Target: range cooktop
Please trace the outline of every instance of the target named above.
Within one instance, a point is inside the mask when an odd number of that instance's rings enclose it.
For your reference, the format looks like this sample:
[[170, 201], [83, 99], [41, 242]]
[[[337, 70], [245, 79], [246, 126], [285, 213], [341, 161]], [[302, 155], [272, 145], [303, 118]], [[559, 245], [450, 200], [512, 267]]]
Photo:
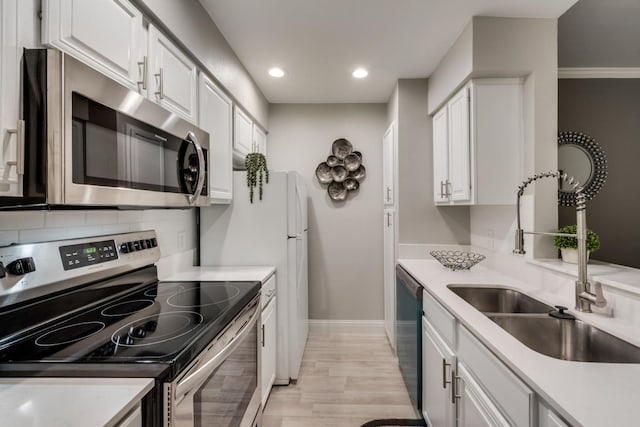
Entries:
[[[162, 363], [171, 365], [171, 371], [177, 372], [198, 353], [258, 294], [260, 282], [154, 282], [155, 268], [149, 267], [130, 276], [124, 276], [107, 283], [100, 283], [40, 300], [0, 314], [0, 323], [13, 326], [2, 330], [6, 336], [0, 340], [0, 363], [134, 363], [145, 364]], [[95, 302], [96, 294], [112, 293], [111, 297]]]

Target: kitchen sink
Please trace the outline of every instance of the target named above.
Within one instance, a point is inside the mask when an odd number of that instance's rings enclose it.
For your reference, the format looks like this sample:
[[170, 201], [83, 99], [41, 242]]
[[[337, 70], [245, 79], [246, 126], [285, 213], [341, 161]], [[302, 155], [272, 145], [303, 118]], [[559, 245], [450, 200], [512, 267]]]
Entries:
[[579, 320], [558, 318], [548, 315], [554, 308], [513, 289], [496, 287], [452, 284], [447, 287], [454, 293], [487, 316], [491, 320], [532, 350], [554, 358], [571, 361], [615, 363], [640, 363], [640, 348]]
[[448, 288], [475, 308], [484, 313], [543, 313], [545, 314], [553, 310], [553, 308], [522, 293], [512, 289], [492, 287], [482, 287], [463, 285], [448, 285]]
[[550, 316], [527, 316], [488, 314], [490, 319], [531, 349], [548, 356], [563, 360], [589, 362], [626, 363], [640, 363], [640, 348], [618, 338], [579, 320], [558, 319]]

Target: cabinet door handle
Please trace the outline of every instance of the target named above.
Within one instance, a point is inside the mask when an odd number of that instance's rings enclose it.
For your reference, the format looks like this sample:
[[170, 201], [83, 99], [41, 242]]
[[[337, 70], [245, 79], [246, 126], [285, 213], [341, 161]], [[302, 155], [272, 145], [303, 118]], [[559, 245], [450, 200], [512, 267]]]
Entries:
[[148, 58], [145, 54], [145, 56], [143, 56], [143, 61], [138, 63], [139, 68], [142, 67], [142, 76], [141, 81], [138, 81], [137, 84], [140, 85], [143, 90], [147, 90], [147, 76], [148, 62]]
[[20, 175], [24, 175], [24, 168], [25, 134], [25, 120], [18, 120], [17, 125], [15, 129], [8, 129], [7, 132], [9, 134], [16, 134], [16, 158], [15, 162], [7, 162], [8, 165], [15, 165], [16, 169], [16, 174]]
[[388, 203], [390, 200], [390, 191], [391, 191], [390, 187], [387, 187], [386, 192], [386, 199]]
[[451, 367], [451, 364], [446, 362], [446, 359], [443, 358], [442, 361], [442, 385], [444, 389], [446, 389], [446, 385], [452, 383], [452, 380], [447, 380], [446, 377], [446, 370], [447, 366]]
[[261, 333], [262, 337], [261, 342], [262, 347], [266, 346], [265, 345], [265, 325], [262, 325], [261, 328]]
[[388, 212], [386, 213], [387, 217], [387, 227], [390, 227], [391, 223], [390, 221], [391, 213]]
[[153, 75], [157, 78], [158, 91], [155, 92], [155, 95], [160, 99], [164, 99], [163, 80], [163, 69], [161, 66], [159, 69], [159, 73]]

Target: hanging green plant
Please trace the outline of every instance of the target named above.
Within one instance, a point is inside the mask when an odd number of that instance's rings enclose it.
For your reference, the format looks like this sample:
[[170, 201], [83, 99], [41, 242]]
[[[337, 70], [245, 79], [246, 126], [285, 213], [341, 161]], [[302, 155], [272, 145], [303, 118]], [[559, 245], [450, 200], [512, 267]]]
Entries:
[[268, 184], [269, 180], [269, 174], [266, 157], [261, 153], [254, 152], [247, 154], [245, 161], [245, 166], [247, 174], [247, 185], [249, 188], [250, 202], [253, 203], [254, 188], [258, 186], [259, 199], [262, 200], [263, 194], [263, 181]]

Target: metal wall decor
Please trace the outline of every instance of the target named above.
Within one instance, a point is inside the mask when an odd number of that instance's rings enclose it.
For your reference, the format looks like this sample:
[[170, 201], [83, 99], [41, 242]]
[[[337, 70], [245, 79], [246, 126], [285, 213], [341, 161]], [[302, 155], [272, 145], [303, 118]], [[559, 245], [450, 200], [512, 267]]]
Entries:
[[[580, 183], [587, 200], [591, 200], [601, 189], [607, 178], [607, 161], [604, 152], [591, 136], [580, 132], [570, 131], [558, 133], [558, 170], [573, 177]], [[559, 203], [563, 206], [576, 206], [576, 194], [575, 189], [564, 185], [561, 181], [559, 192]]]
[[358, 190], [360, 183], [366, 176], [366, 170], [362, 162], [362, 154], [358, 151], [354, 151], [351, 143], [346, 138], [339, 138], [334, 141], [332, 145], [332, 154], [328, 156], [326, 160], [318, 165], [315, 172], [318, 181], [322, 184], [328, 184], [327, 190], [330, 198], [335, 201], [342, 201], [346, 199], [348, 192]]

